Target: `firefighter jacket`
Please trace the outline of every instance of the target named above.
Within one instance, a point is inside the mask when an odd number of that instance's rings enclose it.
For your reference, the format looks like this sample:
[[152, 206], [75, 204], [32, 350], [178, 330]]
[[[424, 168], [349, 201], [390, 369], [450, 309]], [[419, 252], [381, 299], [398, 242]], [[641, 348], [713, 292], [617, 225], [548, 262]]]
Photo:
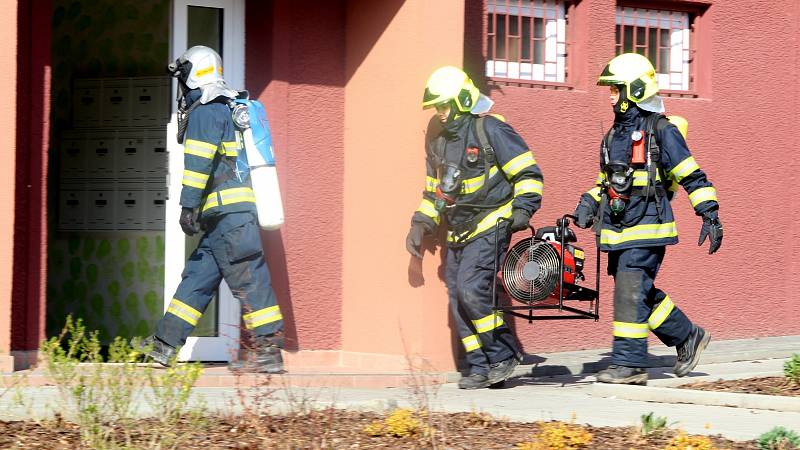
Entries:
[[[672, 245], [678, 243], [678, 233], [670, 203], [674, 193], [680, 185], [688, 194], [689, 200], [697, 215], [718, 208], [716, 191], [691, 154], [683, 137], [676, 127], [660, 115], [654, 130], [660, 154], [656, 172], [654, 189], [646, 190], [650, 175], [644, 165], [633, 165], [633, 192], [623, 213], [613, 214], [607, 204], [603, 209], [602, 226], [600, 234], [601, 251], [612, 251], [630, 248]], [[628, 124], [615, 123], [611, 137], [603, 140], [608, 144], [609, 161], [631, 161], [632, 142], [631, 133], [635, 130], [644, 130], [647, 113], [633, 107], [635, 113]], [[580, 205], [586, 205], [596, 216], [602, 196], [602, 187], [607, 175], [604, 169], [604, 152], [601, 143], [600, 170], [595, 187], [582, 195]]]
[[[237, 161], [238, 153], [244, 150], [237, 137], [236, 129], [231, 117], [231, 110], [227, 103], [228, 98], [220, 97], [216, 100], [199, 106], [192, 111], [189, 117], [184, 142], [184, 167], [180, 202], [181, 206], [189, 208], [200, 208], [201, 221], [212, 217], [233, 212], [255, 212], [255, 198], [250, 182], [249, 173], [243, 165], [245, 161]], [[190, 104], [200, 97], [200, 90], [196, 89], [187, 93], [187, 100]]]
[[[476, 129], [478, 124], [476, 116], [467, 114], [447, 124], [440, 133], [427, 141], [426, 148], [427, 177], [422, 201], [411, 222], [421, 222], [431, 231], [436, 231], [444, 215], [448, 226], [447, 240], [449, 246], [459, 246], [494, 230], [498, 219], [511, 217], [513, 209], [523, 209], [532, 215], [541, 205], [543, 182], [542, 174], [528, 146], [512, 127], [494, 116], [485, 116], [482, 121], [490, 149], [483, 150]], [[447, 166], [457, 166], [461, 185], [455, 196], [455, 203], [445, 207], [442, 201], [437, 202], [437, 191]], [[477, 158], [468, 158], [467, 149], [478, 153]]]

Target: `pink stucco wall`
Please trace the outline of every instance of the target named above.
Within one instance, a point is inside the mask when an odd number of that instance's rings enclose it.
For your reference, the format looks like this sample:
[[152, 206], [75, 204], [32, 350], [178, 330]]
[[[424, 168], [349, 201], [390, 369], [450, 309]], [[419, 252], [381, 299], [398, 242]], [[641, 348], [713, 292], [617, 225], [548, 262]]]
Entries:
[[[699, 98], [666, 98], [667, 113], [685, 116], [689, 122], [688, 143], [696, 159], [718, 189], [725, 232], [723, 248], [709, 257], [706, 247], [696, 246], [701, 220], [695, 216], [684, 193], [672, 201], [682, 243], [669, 249], [657, 282], [691, 318], [711, 331], [717, 339], [800, 334], [797, 308], [798, 258], [797, 196], [793, 194], [799, 164], [794, 155], [797, 144], [794, 131], [798, 118], [798, 2], [781, 0], [755, 8], [746, 0], [714, 1], [702, 17], [697, 53]], [[585, 0], [579, 3], [574, 19], [578, 28], [572, 57], [579, 60], [569, 73], [575, 89], [557, 90], [526, 87], [492, 86], [489, 91], [497, 108], [528, 142], [544, 172], [545, 182], [544, 204], [532, 222], [537, 226], [551, 225], [559, 215], [572, 211], [581, 193], [591, 187], [598, 171], [597, 150], [601, 121], [607, 128], [613, 121], [606, 90], [593, 84], [606, 61], [614, 55], [614, 0]], [[612, 280], [605, 276], [600, 324], [584, 321], [526, 323], [517, 321], [517, 334], [529, 353], [609, 346], [612, 314]], [[474, 39], [467, 50], [466, 65], [481, 70]], [[593, 247], [594, 235], [584, 230], [578, 234], [585, 247]], [[588, 253], [593, 273], [594, 250]]]
[[453, 366], [453, 338], [449, 328], [447, 296], [441, 276], [442, 252], [427, 253], [422, 263], [406, 254], [404, 242], [413, 211], [418, 207], [425, 180], [424, 134], [431, 112], [421, 110], [421, 97], [427, 77], [437, 67], [448, 64], [459, 65], [463, 57], [463, 1], [451, 0], [434, 2], [423, 0], [373, 2], [364, 0], [348, 2], [347, 68], [349, 76], [346, 91], [345, 119], [344, 288], [343, 350], [382, 353], [424, 358], [429, 367], [448, 368]]
[[285, 320], [288, 348], [337, 349], [341, 347], [341, 302], [343, 194], [341, 189], [344, 163], [343, 137], [344, 89], [344, 1], [316, 2], [305, 1], [285, 2], [247, 1], [246, 81], [248, 89], [265, 104], [271, 124], [286, 217], [282, 230], [264, 234], [270, 268]]
[[[3, 176], [0, 176], [0, 217], [4, 217], [0, 224], [0, 366], [9, 362], [2, 355], [9, 355], [11, 343], [11, 290], [12, 284], [14, 208], [15, 201], [14, 180], [16, 142], [15, 138], [16, 104], [15, 96], [7, 95], [0, 97], [0, 128], [6, 142], [4, 153]], [[4, 12], [0, 18], [0, 40], [7, 43], [4, 50], [0, 55], [0, 65], [5, 69], [0, 72], [0, 83], [5, 86], [15, 86], [17, 81], [17, 50], [16, 46], [17, 34], [17, 1], [5, 0], [0, 5]], [[7, 368], [1, 366], [0, 371]]]

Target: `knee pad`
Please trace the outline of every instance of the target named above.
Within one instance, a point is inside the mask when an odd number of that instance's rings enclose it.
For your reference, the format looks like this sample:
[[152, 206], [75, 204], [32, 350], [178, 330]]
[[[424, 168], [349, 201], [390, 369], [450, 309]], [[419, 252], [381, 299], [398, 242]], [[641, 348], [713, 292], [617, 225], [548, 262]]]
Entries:
[[637, 271], [635, 272], [627, 272], [623, 271], [616, 274], [614, 296], [614, 320], [621, 322], [629, 322], [633, 323], [637, 322], [638, 317], [638, 306], [640, 302], [642, 294], [641, 290], [642, 282], [642, 273]]

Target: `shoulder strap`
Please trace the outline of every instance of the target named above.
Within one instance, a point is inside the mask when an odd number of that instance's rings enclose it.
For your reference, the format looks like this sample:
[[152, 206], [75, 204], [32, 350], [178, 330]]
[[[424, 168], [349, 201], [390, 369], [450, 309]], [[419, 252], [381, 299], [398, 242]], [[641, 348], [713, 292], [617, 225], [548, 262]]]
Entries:
[[489, 141], [485, 128], [485, 117], [481, 116], [476, 119], [476, 130], [478, 139], [481, 146], [485, 154], [490, 161], [490, 165], [494, 163], [495, 156], [494, 154], [494, 150]]

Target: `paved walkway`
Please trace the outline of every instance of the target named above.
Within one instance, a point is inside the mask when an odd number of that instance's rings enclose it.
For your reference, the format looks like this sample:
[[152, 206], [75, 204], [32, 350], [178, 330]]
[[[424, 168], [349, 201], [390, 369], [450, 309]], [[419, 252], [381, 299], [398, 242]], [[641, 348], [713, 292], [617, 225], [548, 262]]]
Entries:
[[[785, 412], [727, 407], [638, 401], [592, 395], [593, 374], [580, 374], [577, 367], [585, 368], [582, 358], [590, 358], [592, 352], [573, 352], [552, 357], [519, 370], [519, 376], [508, 382], [506, 388], [463, 391], [451, 383], [425, 388], [427, 399], [408, 388], [363, 389], [335, 387], [306, 387], [287, 378], [284, 385], [258, 390], [249, 387], [239, 391], [233, 387], [199, 387], [194, 389], [194, 401], [203, 402], [210, 411], [233, 412], [239, 410], [239, 394], [244, 393], [247, 397], [268, 395], [275, 411], [296, 410], [303, 403], [383, 412], [398, 406], [410, 406], [425, 403], [435, 410], [451, 412], [479, 411], [516, 421], [563, 420], [602, 426], [627, 426], [639, 424], [641, 415], [651, 411], [692, 434], [719, 434], [737, 440], [751, 439], [778, 425], [800, 432], [800, 412]], [[783, 361], [794, 352], [800, 352], [800, 337], [711, 343], [707, 356], [691, 375], [693, 380], [777, 375], [782, 373]], [[0, 419], [6, 420], [49, 415], [60, 402], [56, 387], [30, 387], [17, 389], [0, 397]], [[651, 386], [666, 386], [674, 384], [671, 368], [663, 367], [649, 370]], [[562, 375], [536, 376], [550, 366], [557, 366]], [[145, 405], [140, 397], [140, 414], [149, 414]], [[602, 352], [594, 351], [594, 362], [602, 358]], [[662, 361], [657, 356], [654, 361], [669, 362], [669, 358]], [[576, 373], [563, 369], [576, 368]], [[546, 366], [547, 361], [559, 363]]]

